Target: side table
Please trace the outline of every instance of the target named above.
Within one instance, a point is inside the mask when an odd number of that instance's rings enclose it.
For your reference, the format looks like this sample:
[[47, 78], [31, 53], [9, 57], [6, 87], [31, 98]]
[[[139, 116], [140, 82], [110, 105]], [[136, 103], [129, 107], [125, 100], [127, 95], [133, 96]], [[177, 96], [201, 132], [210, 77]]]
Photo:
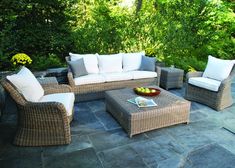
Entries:
[[57, 81], [56, 77], [46, 77], [42, 78], [37, 78], [37, 79], [41, 85], [45, 86], [50, 85], [58, 85], [58, 81]]
[[43, 78], [37, 78], [37, 79], [42, 86], [44, 90], [44, 93], [47, 94], [61, 93], [65, 93], [72, 92], [72, 88], [68, 85], [64, 84], [59, 84], [56, 77], [45, 77]]
[[169, 67], [165, 67], [161, 68], [161, 75], [160, 82], [160, 86], [166, 89], [167, 90], [173, 88], [181, 88], [183, 85], [183, 81], [184, 71], [181, 69]]

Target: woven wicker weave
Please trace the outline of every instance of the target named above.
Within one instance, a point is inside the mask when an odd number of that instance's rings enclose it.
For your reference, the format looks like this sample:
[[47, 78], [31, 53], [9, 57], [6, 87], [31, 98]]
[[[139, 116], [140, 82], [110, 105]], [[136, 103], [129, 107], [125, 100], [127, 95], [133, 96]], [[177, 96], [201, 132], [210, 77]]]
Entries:
[[[76, 100], [77, 102], [91, 100], [97, 99], [104, 98], [104, 92], [108, 90], [119, 89], [128, 87], [129, 88], [137, 87], [139, 86], [158, 85], [158, 87], [160, 82], [161, 68], [157, 66], [156, 65], [157, 78], [150, 78], [142, 79], [130, 80], [122, 81], [108, 82], [95, 84], [77, 85], [76, 87], [73, 77], [73, 75], [70, 69], [68, 67], [68, 73], [67, 75], [69, 84], [71, 87], [76, 96]], [[71, 59], [68, 57], [66, 57], [66, 61], [68, 61]]]
[[192, 85], [188, 83], [188, 79], [192, 77], [201, 77], [203, 73], [204, 72], [191, 72], [186, 74], [186, 83], [185, 98], [189, 100], [198, 102], [206, 105], [218, 111], [222, 110], [227, 107], [231, 106], [233, 103], [233, 99], [231, 93], [231, 84], [232, 80], [235, 75], [235, 67], [233, 67], [233, 69], [227, 79], [223, 80], [219, 88], [218, 92], [211, 91], [203, 88]]
[[45, 77], [43, 78], [37, 78], [37, 79], [42, 86], [45, 86], [54, 84], [54, 85], [58, 84], [58, 82], [56, 78], [57, 77]]
[[[14, 100], [16, 102], [18, 110], [18, 125], [16, 133], [13, 144], [21, 146], [38, 146], [57, 145], [68, 144], [71, 142], [70, 127], [69, 123], [72, 119], [72, 116], [67, 117], [66, 110], [62, 103], [54, 102], [29, 102], [25, 100], [25, 99], [10, 82], [5, 79], [2, 79], [1, 82], [2, 85]], [[63, 86], [57, 85], [54, 87], [49, 87], [44, 88], [46, 94], [50, 93], [55, 92], [59, 93], [69, 91], [67, 92], [71, 92], [70, 86], [61, 85]]]
[[162, 69], [161, 67], [161, 79], [160, 83], [161, 87], [165, 88], [167, 90], [173, 88], [181, 88], [183, 85], [183, 81], [184, 71], [180, 69], [176, 68], [163, 67]]
[[[189, 121], [190, 102], [185, 100], [184, 99], [172, 94], [169, 92], [162, 89], [160, 95], [156, 97], [150, 97], [159, 105], [156, 107], [139, 108], [126, 100], [131, 99], [137, 96], [132, 89], [125, 88], [127, 89], [114, 90], [112, 91], [106, 91], [105, 93], [106, 107], [107, 111], [111, 113], [113, 117], [117, 119], [120, 124], [127, 132], [130, 137], [137, 134], [151, 130], [164, 127], [181, 123], [188, 123]], [[159, 89], [157, 86], [151, 86]]]

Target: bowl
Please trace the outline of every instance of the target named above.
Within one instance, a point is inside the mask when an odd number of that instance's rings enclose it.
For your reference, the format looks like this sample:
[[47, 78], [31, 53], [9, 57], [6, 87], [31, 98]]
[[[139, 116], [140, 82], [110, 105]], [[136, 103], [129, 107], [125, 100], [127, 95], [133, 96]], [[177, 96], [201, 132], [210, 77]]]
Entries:
[[156, 96], [160, 94], [161, 90], [160, 89], [152, 88], [148, 88], [151, 92], [151, 90], [155, 90], [155, 92], [145, 93], [137, 90], [137, 88], [132, 89], [134, 90], [134, 91], [137, 95], [146, 96]]

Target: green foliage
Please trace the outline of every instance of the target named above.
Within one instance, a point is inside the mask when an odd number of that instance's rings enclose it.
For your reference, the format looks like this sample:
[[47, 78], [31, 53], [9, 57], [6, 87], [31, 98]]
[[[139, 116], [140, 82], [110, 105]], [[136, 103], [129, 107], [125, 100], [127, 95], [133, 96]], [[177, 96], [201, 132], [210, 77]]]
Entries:
[[156, 56], [156, 52], [155, 49], [151, 48], [146, 48], [145, 51], [145, 55], [151, 57], [155, 57]]
[[64, 64], [55, 54], [49, 54], [47, 58], [46, 59], [42, 56], [33, 57], [34, 62], [33, 62], [34, 64], [32, 68], [36, 70], [46, 70], [48, 68], [53, 68], [65, 66], [65, 62]]
[[127, 25], [125, 21], [128, 20], [128, 14], [123, 10], [122, 10], [116, 6], [111, 6], [114, 4], [111, 2], [100, 1], [96, 1], [92, 3], [90, 2], [84, 5], [84, 2], [78, 2], [72, 9], [79, 12], [76, 13], [76, 17], [74, 21], [72, 26], [73, 32], [73, 40], [75, 44], [74, 52], [87, 53], [112, 53], [117, 52], [125, 48], [123, 44], [123, 40], [124, 36], [123, 31], [125, 31]]
[[159, 56], [163, 56], [166, 63], [169, 65], [173, 64], [186, 70], [188, 66], [190, 66], [198, 70], [203, 70], [205, 67], [208, 55], [211, 54], [218, 57], [229, 59], [234, 59], [235, 52], [234, 49], [235, 45], [234, 41], [234, 37], [232, 37], [232, 32], [234, 32], [235, 16], [233, 12], [221, 1], [194, 0], [190, 1], [184, 0], [157, 0], [155, 8], [156, 10], [154, 15], [152, 15], [152, 19], [155, 20], [155, 29], [153, 30], [156, 34], [155, 45], [159, 47], [157, 51]]
[[0, 17], [0, 69], [11, 69], [10, 58], [15, 54], [19, 52], [23, 52], [31, 56], [33, 60], [32, 68], [37, 69], [44, 69], [51, 67], [62, 66], [64, 62], [64, 58], [69, 52], [84, 53], [105, 53], [132, 52], [141, 51], [151, 48], [156, 56], [158, 60], [163, 60], [168, 65], [174, 65], [185, 70], [204, 70], [207, 60], [208, 54], [225, 59], [235, 59], [235, 25], [234, 2], [229, 0], [152, 0], [137, 2], [130, 8], [119, 6], [121, 0], [44, 0], [37, 1], [27, 0], [2, 0], [0, 3]]
[[[63, 56], [61, 55], [67, 54], [67, 50], [70, 49], [71, 40], [70, 39], [70, 30], [67, 25], [67, 21], [69, 18], [64, 12], [67, 7], [66, 1], [60, 0], [42, 0], [38, 1], [24, 0], [2, 0], [0, 3], [0, 29], [2, 30], [0, 36], [0, 53], [5, 56], [3, 61], [10, 58], [15, 54], [21, 52], [26, 53], [32, 56], [40, 55], [42, 58], [39, 59], [47, 59], [49, 53], [52, 53]], [[39, 65], [33, 64], [33, 67]], [[1, 67], [6, 68], [3, 64]]]

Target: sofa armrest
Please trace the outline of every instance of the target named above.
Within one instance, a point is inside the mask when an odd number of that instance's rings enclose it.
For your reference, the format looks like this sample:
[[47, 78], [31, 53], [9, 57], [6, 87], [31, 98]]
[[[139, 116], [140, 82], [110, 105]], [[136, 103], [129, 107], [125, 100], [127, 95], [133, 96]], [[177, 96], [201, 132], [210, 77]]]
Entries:
[[161, 71], [161, 67], [157, 66], [155, 66], [155, 70], [157, 73], [157, 86], [161, 85], [160, 84]]
[[58, 93], [63, 93], [72, 92], [72, 88], [68, 85], [62, 84], [60, 85], [55, 85], [43, 86], [44, 91], [45, 95], [49, 94]]
[[73, 75], [70, 68], [68, 68], [68, 71], [67, 76], [69, 85], [73, 88], [75, 87], [75, 83], [73, 77]]
[[188, 82], [189, 78], [194, 77], [202, 77], [203, 73], [204, 72], [197, 71], [199, 72], [188, 72], [186, 75], [186, 82]]

